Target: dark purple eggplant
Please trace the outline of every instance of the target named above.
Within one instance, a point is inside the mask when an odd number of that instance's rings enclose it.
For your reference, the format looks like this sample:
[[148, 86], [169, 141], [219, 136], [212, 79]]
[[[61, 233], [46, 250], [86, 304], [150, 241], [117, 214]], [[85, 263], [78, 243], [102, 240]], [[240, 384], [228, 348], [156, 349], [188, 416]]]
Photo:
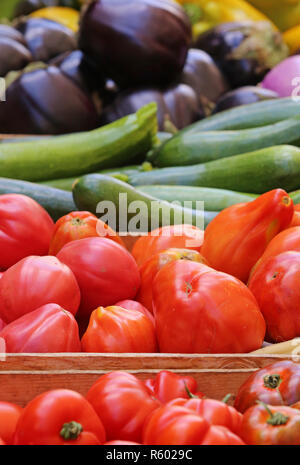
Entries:
[[6, 101], [0, 104], [0, 127], [2, 133], [15, 134], [61, 134], [95, 129], [99, 124], [96, 109], [90, 97], [56, 67], [51, 66], [21, 73], [8, 87], [6, 93]]
[[252, 103], [258, 102], [264, 100], [280, 98], [276, 92], [256, 86], [246, 86], [231, 91], [226, 93], [218, 100], [214, 109], [212, 113], [217, 113], [231, 108]]
[[255, 85], [260, 82], [269, 70], [288, 56], [288, 47], [284, 42], [281, 33], [273, 28], [272, 24], [264, 21], [256, 22], [250, 22], [245, 22], [225, 23], [217, 26], [200, 35], [196, 40], [194, 46], [207, 52], [216, 62], [227, 78], [232, 88], [235, 88], [247, 85]]
[[8, 72], [13, 71], [19, 70], [23, 68], [32, 61], [32, 56], [26, 45], [24, 38], [21, 33], [14, 28], [6, 25], [0, 25], [0, 77], [4, 77]]
[[22, 0], [16, 5], [14, 16], [17, 17], [27, 15], [41, 8], [56, 6], [65, 6], [74, 8], [79, 9], [80, 7], [80, 1], [76, 0]]
[[175, 80], [183, 69], [191, 39], [191, 26], [187, 16], [181, 6], [171, 0], [97, 0], [88, 4], [81, 18], [79, 37], [79, 46], [84, 52], [89, 57], [102, 68], [106, 75], [113, 80], [122, 88], [126, 88], [152, 86], [156, 87], [167, 86]]
[[202, 102], [203, 98], [209, 102], [216, 102], [220, 96], [229, 90], [229, 86], [224, 76], [211, 57], [205, 52], [201, 50], [191, 48], [188, 53], [187, 58], [182, 75], [181, 81], [194, 89], [194, 90]]
[[193, 89], [185, 84], [180, 84], [163, 91], [158, 89], [148, 88], [130, 90], [124, 91], [119, 93], [113, 103], [104, 109], [101, 119], [101, 124], [107, 124], [136, 111], [144, 105], [151, 102], [156, 102], [158, 110], [157, 112], [159, 128], [162, 131], [166, 129], [165, 122], [171, 122], [176, 128], [181, 129], [204, 117], [204, 111], [199, 105], [197, 97]]
[[59, 23], [43, 18], [26, 18], [20, 20], [16, 26], [19, 31], [24, 35], [27, 45], [33, 56], [35, 61], [47, 62], [58, 55], [68, 51], [76, 50], [77, 45], [75, 35], [70, 29]]

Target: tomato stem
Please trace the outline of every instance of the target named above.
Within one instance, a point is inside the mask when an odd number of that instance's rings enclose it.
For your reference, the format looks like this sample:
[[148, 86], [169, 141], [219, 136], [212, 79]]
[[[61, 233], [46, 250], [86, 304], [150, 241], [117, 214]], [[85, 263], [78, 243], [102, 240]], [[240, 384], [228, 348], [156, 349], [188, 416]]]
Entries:
[[230, 394], [225, 395], [225, 396], [222, 400], [223, 403], [228, 404], [229, 401], [233, 395], [229, 393]]
[[192, 394], [187, 385], [185, 381], [184, 382], [185, 389], [187, 393], [189, 398], [191, 399], [196, 398], [194, 399], [199, 399], [199, 397], [193, 394]]
[[66, 423], [64, 424], [60, 432], [60, 435], [63, 439], [68, 440], [72, 440], [77, 439], [80, 434], [83, 430], [83, 428], [81, 424], [75, 421], [70, 421], [72, 422]]
[[268, 405], [261, 401], [258, 401], [259, 404], [263, 406], [268, 413], [269, 415], [269, 417], [266, 422], [267, 422], [267, 424], [274, 426], [278, 426], [283, 425], [287, 423], [289, 419], [289, 417], [280, 412], [277, 412], [273, 413], [269, 407]]

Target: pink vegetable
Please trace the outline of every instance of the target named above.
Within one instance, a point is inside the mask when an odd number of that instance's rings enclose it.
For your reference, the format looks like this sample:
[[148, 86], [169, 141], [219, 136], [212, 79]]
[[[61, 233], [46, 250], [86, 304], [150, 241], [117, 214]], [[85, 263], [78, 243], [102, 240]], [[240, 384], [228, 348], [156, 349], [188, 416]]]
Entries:
[[278, 93], [280, 97], [300, 97], [300, 55], [296, 55], [288, 58], [284, 60], [276, 66], [267, 74], [262, 83], [262, 87], [274, 91]]

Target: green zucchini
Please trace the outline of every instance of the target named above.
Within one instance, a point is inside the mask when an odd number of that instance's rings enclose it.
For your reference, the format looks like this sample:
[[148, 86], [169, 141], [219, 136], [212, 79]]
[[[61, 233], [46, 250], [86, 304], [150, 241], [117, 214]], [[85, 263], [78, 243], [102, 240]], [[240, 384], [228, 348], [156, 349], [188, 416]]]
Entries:
[[233, 108], [216, 114], [207, 118], [201, 120], [181, 130], [178, 134], [190, 134], [202, 131], [231, 130], [246, 129], [268, 125], [300, 115], [300, 108], [299, 103], [289, 96], [288, 98], [273, 99], [262, 101]]
[[156, 109], [156, 104], [149, 103], [134, 114], [125, 117], [111, 124], [92, 131], [52, 137], [48, 140], [39, 140], [27, 142], [0, 144], [0, 176], [31, 181], [38, 181], [77, 176], [102, 169], [115, 167], [127, 164], [139, 154], [147, 152], [156, 141], [157, 124]]
[[[106, 213], [111, 213], [112, 217], [108, 223], [112, 228], [123, 234], [129, 233], [145, 233], [149, 231], [165, 224], [169, 225], [186, 223], [195, 225], [203, 229], [217, 214], [217, 212], [205, 212], [198, 210], [186, 209], [144, 194], [126, 183], [117, 179], [108, 176], [96, 174], [91, 174], [79, 178], [75, 183], [73, 189], [73, 195], [75, 203], [78, 209], [83, 210], [87, 210], [99, 215], [100, 202], [105, 202], [102, 206]], [[155, 213], [155, 207], [159, 210], [157, 216]], [[113, 202], [109, 206], [107, 202]], [[107, 218], [100, 217], [105, 221]]]
[[220, 211], [228, 207], [239, 203], [250, 202], [256, 198], [256, 195], [243, 193], [221, 189], [184, 186], [145, 185], [147, 186], [139, 186], [138, 190], [148, 195], [170, 202], [175, 201], [183, 203], [193, 201], [192, 208], [197, 209], [197, 201], [204, 202], [205, 210], [214, 211]]
[[163, 168], [151, 171], [147, 173], [138, 173], [130, 176], [128, 182], [134, 186], [145, 185], [182, 185], [210, 187], [233, 190], [235, 191], [259, 194], [275, 188], [283, 188], [288, 192], [300, 188], [300, 149], [296, 147], [287, 145], [280, 145], [244, 154], [218, 160], [202, 164], [183, 167], [177, 167]]
[[155, 151], [155, 155], [150, 161], [159, 167], [178, 166], [184, 166], [208, 162], [214, 160], [261, 149], [264, 148], [282, 144], [289, 144], [298, 145], [300, 142], [300, 116], [286, 120], [265, 127], [235, 131], [220, 131], [202, 132], [191, 134], [176, 135], [165, 143]]
[[10, 193], [26, 195], [30, 197], [39, 203], [50, 215], [54, 221], [67, 214], [72, 211], [76, 211], [77, 209], [71, 193], [45, 186], [42, 186], [34, 183], [5, 178], [0, 178], [0, 195], [5, 194], [12, 194]]
[[295, 205], [296, 205], [300, 204], [300, 190], [295, 190], [297, 191], [290, 192], [289, 194], [293, 201]]

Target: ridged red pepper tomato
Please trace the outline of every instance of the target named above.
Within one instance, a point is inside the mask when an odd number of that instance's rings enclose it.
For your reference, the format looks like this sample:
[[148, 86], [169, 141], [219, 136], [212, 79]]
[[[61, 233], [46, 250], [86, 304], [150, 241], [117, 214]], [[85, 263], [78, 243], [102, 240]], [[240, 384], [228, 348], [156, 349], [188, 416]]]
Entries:
[[42, 353], [81, 352], [81, 346], [78, 325], [73, 315], [56, 304], [47, 304], [34, 311], [24, 315], [6, 326], [0, 333], [0, 337], [5, 340], [6, 348], [6, 353]]
[[53, 256], [47, 256], [41, 257], [35, 256], [31, 256], [22, 260], [7, 270], [0, 282], [0, 316], [7, 324], [24, 315], [33, 311], [40, 307], [49, 303], [54, 303], [59, 305], [73, 314], [76, 314], [80, 303], [80, 290], [75, 277], [70, 268]]
[[300, 400], [300, 365], [291, 361], [283, 360], [270, 365], [255, 372], [243, 383], [238, 392], [235, 400], [234, 407], [242, 413], [259, 401], [261, 401], [269, 405], [292, 405]]
[[0, 401], [0, 437], [6, 445], [12, 445], [17, 423], [23, 410], [20, 406], [8, 402]]
[[167, 404], [153, 412], [147, 421], [143, 433], [143, 444], [148, 445], [244, 445], [244, 442], [237, 436], [225, 427], [220, 426], [210, 425], [208, 421], [194, 411], [184, 407], [178, 406], [171, 406]]
[[100, 306], [107, 307], [105, 306], [114, 305], [117, 301], [125, 299], [133, 299], [138, 291], [140, 284], [140, 276], [137, 265], [131, 254], [125, 248], [106, 238], [93, 237], [71, 242], [65, 245], [62, 250], [58, 253], [57, 258], [71, 268], [78, 282], [81, 292], [81, 305], [77, 316], [83, 318], [88, 318], [93, 311]]
[[49, 251], [49, 255], [56, 255], [62, 249], [64, 245], [72, 241], [90, 237], [106, 237], [124, 246], [122, 239], [106, 224], [97, 218], [96, 216], [89, 212], [81, 211], [77, 212], [72, 212], [62, 217], [56, 222], [55, 227], [51, 241]]
[[147, 316], [140, 312], [135, 310], [130, 310], [116, 306], [109, 307], [100, 307], [91, 313], [89, 325], [81, 340], [83, 352], [100, 353], [153, 353], [157, 351], [157, 344], [154, 324]]
[[186, 261], [173, 261], [161, 269], [157, 274], [153, 283], [153, 301], [159, 347], [161, 352], [176, 353], [246, 353], [261, 348], [265, 334], [266, 325], [253, 294], [242, 282], [230, 275], [216, 271], [204, 264]]
[[288, 251], [264, 260], [256, 268], [250, 279], [248, 286], [254, 295], [267, 324], [267, 341], [278, 343], [291, 340], [300, 335], [300, 252]]
[[200, 253], [204, 238], [204, 231], [203, 231], [196, 227], [188, 224], [183, 225], [165, 226], [154, 230], [146, 236], [140, 237], [136, 242], [132, 250], [132, 253], [139, 267], [148, 260], [152, 256], [167, 249], [174, 248], [183, 248], [199, 251]]
[[45, 392], [39, 395], [29, 402], [23, 411], [17, 425], [14, 440], [14, 445], [102, 445], [106, 440], [106, 436], [103, 424], [90, 404], [83, 396], [74, 391], [66, 389], [57, 389]]
[[159, 400], [154, 399], [144, 383], [128, 372], [116, 371], [100, 377], [88, 392], [86, 398], [92, 405], [99, 416], [105, 428], [108, 441], [117, 438], [128, 441], [141, 442], [142, 429], [147, 418], [151, 412], [160, 406]]
[[7, 445], [4, 441], [0, 438], [0, 445]]
[[158, 271], [164, 266], [172, 261], [179, 260], [185, 260], [194, 261], [200, 263], [208, 264], [205, 258], [198, 252], [194, 250], [171, 248], [156, 254], [151, 257], [140, 267], [141, 285], [138, 293], [136, 299], [144, 305], [149, 311], [153, 312], [152, 305], [152, 289], [153, 281]]
[[0, 269], [5, 270], [24, 258], [30, 255], [47, 255], [50, 242], [54, 227], [54, 223], [48, 213], [35, 201], [29, 197], [17, 194], [0, 195], [0, 247], [1, 251], [0, 258]]
[[175, 373], [165, 370], [158, 373], [154, 379], [146, 379], [145, 384], [152, 393], [152, 395], [162, 403], [166, 403], [174, 399], [179, 398], [189, 398], [189, 392], [196, 395], [197, 387], [197, 381], [193, 377], [189, 376], [181, 376]]
[[187, 408], [196, 412], [211, 424], [219, 426], [223, 426], [227, 428], [234, 433], [239, 435], [240, 433], [241, 426], [243, 415], [234, 408], [228, 405], [224, 402], [219, 401], [214, 399], [205, 398], [201, 399], [199, 398], [181, 399], [180, 398], [172, 401], [166, 405], [173, 406], [179, 406]]
[[244, 413], [241, 429], [241, 438], [249, 445], [300, 445], [300, 411], [286, 406], [277, 406], [257, 405], [250, 408]]
[[154, 325], [155, 321], [153, 315], [150, 311], [139, 302], [131, 300], [124, 300], [116, 303], [115, 305], [126, 309], [139, 311], [141, 312], [149, 318], [153, 323]]
[[285, 191], [281, 189], [276, 189], [266, 193], [251, 202], [235, 205], [227, 208], [218, 214], [207, 227], [203, 245], [201, 252], [213, 268], [230, 274], [247, 283], [250, 271], [265, 250], [270, 241], [281, 231], [288, 227], [291, 223], [294, 212], [293, 201]]

